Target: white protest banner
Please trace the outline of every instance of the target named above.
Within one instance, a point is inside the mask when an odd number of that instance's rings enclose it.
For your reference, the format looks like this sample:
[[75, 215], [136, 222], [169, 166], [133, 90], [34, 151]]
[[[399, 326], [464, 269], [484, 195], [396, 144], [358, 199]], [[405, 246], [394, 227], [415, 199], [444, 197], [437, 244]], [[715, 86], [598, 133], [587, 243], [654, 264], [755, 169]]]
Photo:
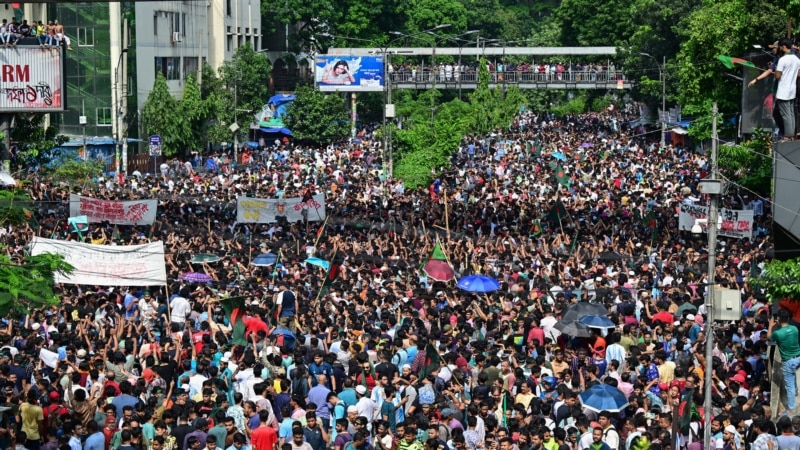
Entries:
[[151, 225], [155, 221], [158, 203], [157, 199], [149, 199], [125, 201], [109, 201], [70, 194], [70, 216], [74, 217], [83, 215], [87, 216], [90, 223], [97, 223], [105, 221], [117, 225]]
[[[719, 236], [735, 238], [745, 238], [752, 239], [753, 227], [753, 210], [732, 210], [723, 208], [719, 210], [719, 216], [721, 220], [721, 225], [718, 232]], [[709, 210], [708, 206], [681, 204], [679, 214], [679, 230], [686, 231], [690, 231], [694, 224], [696, 219], [707, 219]]]
[[282, 199], [267, 199], [240, 197], [237, 201], [237, 222], [242, 223], [272, 223], [277, 221], [277, 216], [285, 217], [288, 222], [292, 223], [304, 220], [305, 213], [309, 222], [324, 221], [326, 216], [325, 203], [325, 194], [316, 194], [311, 200], [304, 202], [301, 197]]
[[163, 242], [155, 242], [143, 245], [123, 246], [94, 245], [72, 241], [53, 240], [34, 236], [30, 244], [31, 255], [37, 255], [46, 253], [62, 255], [66, 261], [74, 267], [75, 271], [69, 275], [56, 274], [55, 283], [89, 285], [114, 286], [150, 286], [166, 284], [167, 280], [165, 264]]

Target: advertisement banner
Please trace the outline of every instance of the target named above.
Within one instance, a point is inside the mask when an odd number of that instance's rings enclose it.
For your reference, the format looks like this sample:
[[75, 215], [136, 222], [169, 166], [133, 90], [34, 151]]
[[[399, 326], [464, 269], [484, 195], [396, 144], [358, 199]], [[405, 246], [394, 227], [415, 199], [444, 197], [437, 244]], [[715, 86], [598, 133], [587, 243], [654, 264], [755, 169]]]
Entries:
[[88, 217], [89, 223], [99, 223], [105, 221], [117, 225], [151, 225], [155, 221], [158, 201], [155, 199], [124, 201], [109, 201], [70, 194], [70, 216], [74, 217], [84, 215]]
[[318, 194], [304, 203], [301, 197], [281, 199], [241, 198], [237, 199], [237, 221], [241, 223], [271, 223], [276, 222], [278, 217], [282, 217], [291, 223], [305, 220], [306, 216], [309, 222], [325, 221], [326, 215], [324, 194]]
[[[752, 239], [753, 227], [753, 210], [733, 210], [722, 208], [718, 211], [721, 219], [721, 225], [718, 232], [718, 236], [737, 238], [745, 238]], [[679, 230], [684, 231], [691, 231], [696, 219], [707, 219], [709, 210], [708, 206], [681, 204], [679, 208]], [[705, 229], [706, 225], [702, 225], [705, 233]]]
[[68, 276], [56, 274], [55, 283], [87, 285], [118, 286], [149, 286], [162, 285], [167, 283], [163, 242], [155, 242], [143, 245], [123, 246], [95, 245], [72, 241], [53, 240], [34, 236], [30, 244], [31, 255], [50, 254], [59, 254], [76, 269]]
[[63, 48], [59, 47], [43, 48], [36, 46], [14, 46], [0, 48], [0, 112], [52, 112], [63, 111], [65, 107], [64, 102], [66, 93], [64, 89], [63, 64]]
[[319, 90], [326, 92], [340, 91], [345, 92], [379, 92], [384, 90], [384, 70], [383, 57], [367, 55], [357, 56], [327, 55], [320, 55], [315, 58], [315, 80]]

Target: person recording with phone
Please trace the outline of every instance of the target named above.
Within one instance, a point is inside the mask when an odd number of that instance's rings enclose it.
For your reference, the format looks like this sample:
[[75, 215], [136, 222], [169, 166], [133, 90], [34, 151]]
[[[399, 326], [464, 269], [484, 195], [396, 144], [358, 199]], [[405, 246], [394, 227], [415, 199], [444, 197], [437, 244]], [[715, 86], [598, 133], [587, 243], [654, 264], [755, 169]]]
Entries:
[[[800, 345], [798, 342], [798, 334], [800, 334], [797, 327], [790, 324], [791, 314], [787, 309], [780, 309], [777, 314], [770, 322], [768, 333], [769, 340], [775, 342], [779, 350], [782, 362], [782, 370], [788, 398], [786, 407], [791, 413], [795, 408], [796, 402], [797, 387], [796, 380], [798, 367], [800, 367]], [[780, 325], [778, 329], [774, 329], [776, 325]]]

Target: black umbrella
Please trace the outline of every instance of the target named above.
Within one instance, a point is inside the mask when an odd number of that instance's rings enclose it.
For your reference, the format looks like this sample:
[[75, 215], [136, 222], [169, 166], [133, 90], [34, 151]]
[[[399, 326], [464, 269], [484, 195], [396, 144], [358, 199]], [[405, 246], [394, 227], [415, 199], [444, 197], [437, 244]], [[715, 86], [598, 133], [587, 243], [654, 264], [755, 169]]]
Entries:
[[617, 252], [602, 252], [597, 256], [598, 261], [613, 262], [622, 260], [629, 257], [628, 256]]
[[582, 317], [588, 315], [607, 315], [608, 311], [606, 307], [598, 303], [592, 303], [584, 301], [569, 305], [562, 316], [562, 322], [572, 322], [576, 321]]
[[554, 328], [559, 331], [563, 334], [573, 337], [591, 337], [591, 332], [588, 326], [580, 322], [576, 321], [568, 322], [560, 321], [554, 325]]

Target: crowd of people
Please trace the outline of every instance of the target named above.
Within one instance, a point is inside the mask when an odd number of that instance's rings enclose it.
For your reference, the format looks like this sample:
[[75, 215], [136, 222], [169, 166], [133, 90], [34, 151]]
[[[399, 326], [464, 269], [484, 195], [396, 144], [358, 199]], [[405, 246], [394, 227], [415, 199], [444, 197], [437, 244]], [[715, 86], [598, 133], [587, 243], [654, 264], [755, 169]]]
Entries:
[[[557, 82], [561, 81], [574, 82], [582, 81], [601, 82], [624, 80], [624, 75], [621, 68], [610, 62], [606, 64], [574, 62], [542, 63], [531, 62], [511, 63], [500, 60], [487, 61], [487, 68], [494, 81], [519, 82]], [[478, 75], [478, 64], [456, 61], [430, 65], [411, 63], [405, 64], [393, 64], [389, 66], [389, 74], [392, 79], [399, 82], [431, 82], [435, 76], [437, 82], [447, 83], [456, 82], [473, 83], [477, 81]]]
[[[717, 450], [800, 450], [800, 416], [768, 420], [787, 410], [771, 408], [768, 363], [774, 339], [794, 364], [786, 332], [778, 333], [762, 293], [748, 286], [747, 278], [761, 271], [770, 242], [771, 203], [745, 190], [730, 189], [720, 201], [726, 208], [754, 210], [753, 239], [722, 238], [717, 249], [709, 249], [705, 237], [678, 230], [678, 206], [705, 202], [697, 183], [709, 173], [707, 157], [679, 146], [658, 147], [657, 135], [629, 125], [632, 117], [619, 108], [596, 114], [560, 117], [534, 112], [521, 113], [511, 128], [484, 136], [465, 136], [447, 168], [426, 189], [410, 189], [400, 180], [383, 180], [380, 143], [367, 132], [359, 143], [310, 148], [283, 141], [247, 152], [245, 165], [225, 155], [164, 164], [158, 174], [135, 174], [121, 184], [106, 178], [90, 186], [57, 185], [34, 174], [25, 186], [36, 202], [37, 227], [6, 227], [0, 237], [12, 258], [20, 258], [33, 235], [109, 246], [164, 241], [169, 287], [58, 286], [61, 303], [8, 321], [0, 333], [0, 447], [30, 450], [217, 450], [609, 450], [701, 448], [704, 427], [710, 427]], [[159, 198], [158, 215], [153, 226], [128, 227], [99, 222], [80, 235], [67, 224], [69, 193], [114, 200]], [[236, 222], [236, 200], [242, 197], [289, 198], [324, 193], [328, 220], [257, 224]], [[717, 252], [719, 286], [740, 290], [744, 311], [742, 319], [713, 327], [717, 342], [712, 362], [704, 358], [706, 267], [709, 252]], [[455, 282], [433, 281], [421, 268], [438, 243], [458, 278], [480, 273], [499, 281], [500, 289], [478, 294], [455, 288]], [[566, 312], [586, 304], [605, 309], [614, 326], [584, 334], [561, 332]], [[224, 298], [244, 296], [245, 343], [236, 343]], [[595, 407], [580, 395], [597, 388], [619, 390], [626, 402], [613, 409]], [[713, 370], [712, 423], [702, 423], [704, 372]], [[252, 258], [267, 251], [281, 256], [272, 267], [255, 267]], [[201, 285], [181, 281], [183, 273], [204, 271], [213, 281]], [[303, 262], [312, 255], [338, 266], [337, 273]], [[198, 253], [219, 255], [219, 263], [191, 264]]]

